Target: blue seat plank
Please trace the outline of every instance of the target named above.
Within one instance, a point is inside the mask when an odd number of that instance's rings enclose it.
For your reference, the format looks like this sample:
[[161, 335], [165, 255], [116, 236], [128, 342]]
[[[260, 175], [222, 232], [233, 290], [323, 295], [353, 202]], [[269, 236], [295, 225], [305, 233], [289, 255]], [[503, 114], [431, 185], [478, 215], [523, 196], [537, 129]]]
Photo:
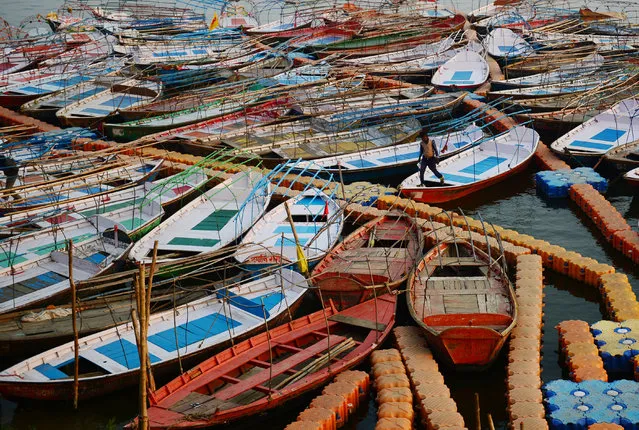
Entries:
[[468, 81], [471, 77], [473, 72], [471, 71], [456, 71], [451, 78], [451, 80], [456, 81]]
[[625, 130], [606, 128], [590, 138], [596, 140], [608, 142], [615, 142], [621, 137], [626, 134]]
[[501, 157], [490, 156], [472, 165], [466, 167], [458, 171], [461, 173], [480, 175], [493, 168], [497, 166], [508, 159]]
[[410, 153], [394, 155], [393, 156], [383, 157], [377, 160], [380, 162], [385, 163], [394, 163], [400, 161], [405, 161], [410, 160], [412, 159], [417, 160], [419, 156], [419, 151], [415, 151]]
[[[310, 234], [314, 235], [323, 227], [323, 223], [322, 225], [295, 225], [295, 229], [298, 234]], [[290, 225], [279, 225], [274, 231], [275, 234], [279, 234], [283, 233], [288, 234], [292, 234], [292, 229]]]
[[377, 165], [373, 163], [366, 160], [361, 159], [357, 160], [358, 159], [354, 160], [348, 161], [346, 163], [358, 168], [361, 168], [374, 167]]
[[188, 345], [201, 341], [206, 338], [212, 337], [241, 325], [241, 323], [216, 312], [214, 313], [163, 331], [149, 336], [148, 341], [161, 348], [169, 352], [174, 352], [178, 347], [183, 348]]
[[584, 148], [602, 150], [606, 151], [612, 147], [614, 146], [611, 144], [605, 144], [593, 142], [583, 141], [579, 140], [575, 140], [568, 145], [568, 147], [580, 147]]
[[295, 203], [296, 205], [309, 206], [316, 206], [320, 205], [323, 206], [325, 205], [325, 201], [319, 196], [306, 196], [301, 199], [297, 202]]
[[[295, 246], [295, 240], [293, 236], [289, 237], [284, 236], [284, 243], [282, 243], [282, 237], [278, 238], [274, 245], [274, 247], [289, 246]], [[298, 237], [300, 246], [304, 246], [311, 238], [310, 237], [306, 238]]]
[[[463, 184], [467, 184], [475, 182], [475, 179], [471, 177], [461, 176], [462, 175], [457, 175], [450, 173], [445, 173], [444, 177], [445, 177], [446, 182], [447, 181], [457, 182]], [[438, 181], [438, 179], [433, 176], [428, 180]]]
[[[140, 364], [137, 346], [130, 342], [124, 339], [119, 339], [117, 340], [102, 346], [95, 349], [97, 352], [107, 357], [121, 365], [129, 369], [138, 369]], [[161, 360], [158, 357], [152, 354], [148, 354], [152, 364]]]
[[95, 264], [99, 264], [103, 262], [107, 257], [107, 254], [101, 252], [97, 252], [83, 259], [91, 262]]
[[55, 367], [49, 364], [45, 363], [35, 367], [34, 369], [51, 380], [56, 380], [69, 378], [69, 376]]

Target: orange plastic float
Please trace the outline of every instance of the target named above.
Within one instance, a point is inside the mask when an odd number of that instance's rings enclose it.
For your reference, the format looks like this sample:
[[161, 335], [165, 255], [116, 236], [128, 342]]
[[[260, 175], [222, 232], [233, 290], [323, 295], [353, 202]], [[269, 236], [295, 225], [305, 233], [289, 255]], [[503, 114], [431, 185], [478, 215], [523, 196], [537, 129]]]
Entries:
[[328, 409], [311, 407], [307, 409], [300, 413], [298, 417], [298, 421], [316, 423], [320, 424], [320, 428], [323, 430], [333, 430], [337, 428], [335, 414], [333, 411]]

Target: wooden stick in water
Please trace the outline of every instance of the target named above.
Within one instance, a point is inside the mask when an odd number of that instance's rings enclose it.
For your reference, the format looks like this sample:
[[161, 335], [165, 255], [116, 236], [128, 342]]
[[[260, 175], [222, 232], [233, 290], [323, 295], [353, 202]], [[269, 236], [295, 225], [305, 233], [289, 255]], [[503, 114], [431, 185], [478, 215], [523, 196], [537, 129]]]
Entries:
[[476, 428], [477, 430], [481, 430], [481, 421], [480, 406], [479, 397], [478, 393], [474, 393], [475, 406], [476, 424]]
[[492, 417], [490, 413], [488, 413], [487, 416], [488, 423], [489, 425], [489, 429], [491, 430], [495, 430], [494, 421], [493, 423]]

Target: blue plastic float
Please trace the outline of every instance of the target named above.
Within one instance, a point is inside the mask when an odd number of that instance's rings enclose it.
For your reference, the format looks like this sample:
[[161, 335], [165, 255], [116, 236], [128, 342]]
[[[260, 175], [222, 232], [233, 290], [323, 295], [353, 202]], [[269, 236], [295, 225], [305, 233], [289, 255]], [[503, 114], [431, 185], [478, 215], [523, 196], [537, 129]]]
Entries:
[[586, 183], [592, 185], [597, 191], [604, 193], [607, 189], [607, 180], [597, 173], [594, 169], [586, 167], [579, 167], [581, 168], [540, 171], [535, 176], [535, 180], [538, 192], [544, 196], [550, 198], [564, 198], [568, 197], [571, 185]]

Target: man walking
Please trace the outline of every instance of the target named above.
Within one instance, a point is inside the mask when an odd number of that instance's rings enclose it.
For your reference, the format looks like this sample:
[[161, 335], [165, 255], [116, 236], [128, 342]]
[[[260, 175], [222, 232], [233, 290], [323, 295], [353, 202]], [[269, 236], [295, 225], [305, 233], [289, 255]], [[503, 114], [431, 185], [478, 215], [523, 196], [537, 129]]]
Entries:
[[424, 178], [424, 174], [427, 167], [432, 171], [435, 176], [439, 178], [441, 184], [444, 184], [444, 176], [438, 171], [436, 166], [439, 162], [437, 149], [433, 141], [428, 136], [428, 132], [426, 128], [422, 128], [420, 135], [421, 142], [420, 143], [419, 166], [420, 181], [422, 185], [426, 185]]

